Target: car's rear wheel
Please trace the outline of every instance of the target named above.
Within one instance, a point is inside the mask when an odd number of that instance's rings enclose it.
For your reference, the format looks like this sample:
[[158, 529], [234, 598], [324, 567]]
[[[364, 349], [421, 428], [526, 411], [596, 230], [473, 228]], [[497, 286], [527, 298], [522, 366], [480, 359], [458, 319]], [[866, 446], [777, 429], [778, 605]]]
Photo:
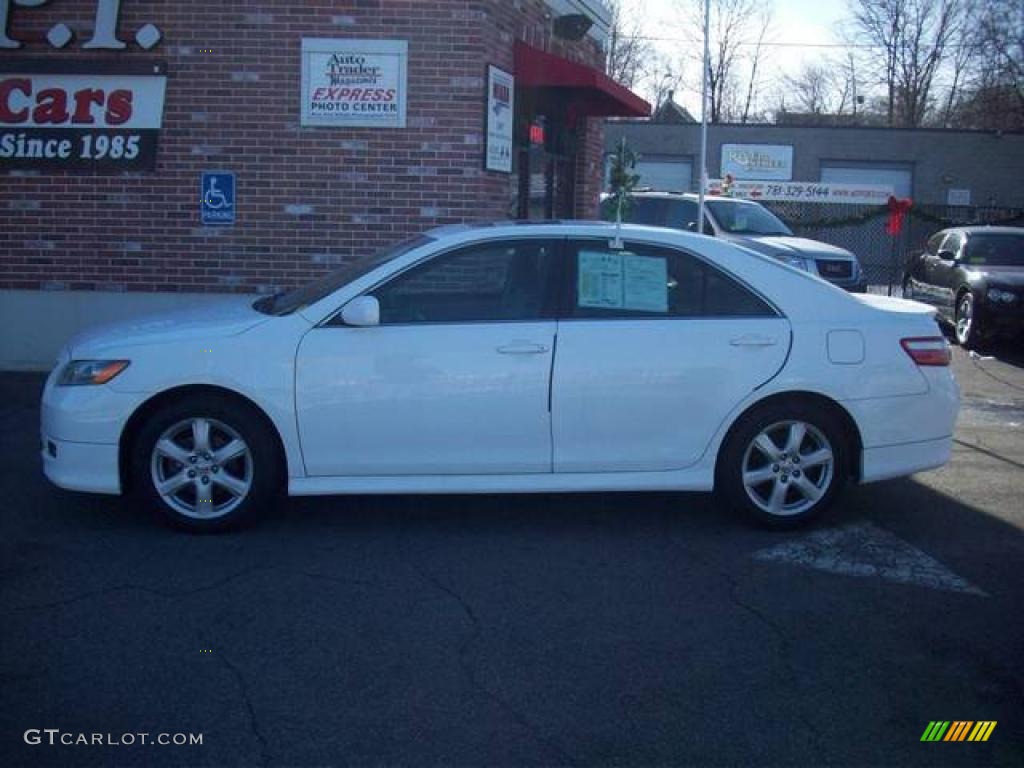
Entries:
[[250, 408], [226, 398], [213, 396], [193, 398], [172, 403], [156, 412], [141, 428], [132, 453], [132, 484], [147, 505], [159, 511], [168, 522], [177, 527], [196, 532], [223, 530], [250, 520], [274, 498], [279, 486], [274, 437], [262, 418]]
[[975, 302], [973, 294], [968, 289], [957, 300], [955, 316], [955, 333], [957, 341], [961, 346], [968, 349], [976, 347], [980, 341], [981, 333], [975, 310]]
[[820, 515], [831, 505], [847, 479], [846, 441], [839, 421], [827, 410], [805, 403], [795, 401], [774, 403], [746, 415], [730, 435], [720, 456], [716, 488], [733, 507], [754, 521], [774, 528], [791, 528], [805, 524]]

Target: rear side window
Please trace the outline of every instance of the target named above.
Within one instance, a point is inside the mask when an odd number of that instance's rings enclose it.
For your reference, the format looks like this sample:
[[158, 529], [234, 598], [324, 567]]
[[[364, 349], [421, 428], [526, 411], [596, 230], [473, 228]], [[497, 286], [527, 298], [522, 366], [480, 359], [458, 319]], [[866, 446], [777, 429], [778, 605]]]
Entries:
[[775, 316], [776, 312], [765, 301], [727, 274], [688, 253], [670, 248], [630, 242], [621, 250], [609, 248], [606, 240], [574, 242], [570, 248], [573, 270], [573, 294], [569, 315], [576, 318], [725, 317]]

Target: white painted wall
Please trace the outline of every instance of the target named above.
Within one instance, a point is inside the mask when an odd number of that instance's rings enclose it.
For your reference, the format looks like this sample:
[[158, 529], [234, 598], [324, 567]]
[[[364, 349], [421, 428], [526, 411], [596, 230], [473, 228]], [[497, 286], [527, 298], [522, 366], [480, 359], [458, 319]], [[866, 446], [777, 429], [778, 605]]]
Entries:
[[0, 290], [0, 370], [46, 371], [51, 368], [60, 348], [70, 337], [90, 326], [110, 323], [192, 305], [215, 303], [224, 297], [216, 294], [172, 293], [120, 293], [116, 292]]

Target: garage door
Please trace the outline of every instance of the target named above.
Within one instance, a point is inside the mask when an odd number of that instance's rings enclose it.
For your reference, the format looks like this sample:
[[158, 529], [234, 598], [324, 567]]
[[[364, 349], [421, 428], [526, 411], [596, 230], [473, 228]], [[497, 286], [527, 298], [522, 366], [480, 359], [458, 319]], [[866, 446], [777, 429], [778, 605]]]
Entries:
[[655, 190], [664, 191], [689, 191], [691, 187], [692, 174], [691, 163], [683, 161], [671, 161], [642, 159], [637, 162], [635, 172], [640, 176], [637, 187], [649, 187]]
[[830, 165], [822, 164], [820, 181], [831, 183], [844, 183], [874, 185], [892, 185], [895, 196], [903, 198], [911, 197], [912, 185], [912, 171], [908, 168], [895, 167], [891, 165], [874, 165], [868, 164], [846, 165]]

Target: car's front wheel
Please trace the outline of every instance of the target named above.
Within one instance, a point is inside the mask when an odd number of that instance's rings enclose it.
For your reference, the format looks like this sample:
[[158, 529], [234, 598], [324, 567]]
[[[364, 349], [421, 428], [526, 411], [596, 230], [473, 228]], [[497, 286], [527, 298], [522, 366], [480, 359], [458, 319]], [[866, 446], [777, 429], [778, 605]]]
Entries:
[[274, 437], [262, 418], [250, 408], [226, 398], [211, 396], [192, 398], [172, 403], [156, 412], [141, 428], [133, 449], [131, 463], [133, 487], [147, 506], [158, 510], [166, 520], [176, 527], [197, 532], [224, 530], [251, 519], [273, 499], [279, 486]]
[[754, 521], [775, 528], [791, 528], [805, 524], [825, 511], [835, 499], [847, 477], [846, 445], [841, 425], [829, 411], [801, 402], [778, 402], [756, 410], [743, 418], [728, 438], [720, 456], [716, 488], [733, 507]]

